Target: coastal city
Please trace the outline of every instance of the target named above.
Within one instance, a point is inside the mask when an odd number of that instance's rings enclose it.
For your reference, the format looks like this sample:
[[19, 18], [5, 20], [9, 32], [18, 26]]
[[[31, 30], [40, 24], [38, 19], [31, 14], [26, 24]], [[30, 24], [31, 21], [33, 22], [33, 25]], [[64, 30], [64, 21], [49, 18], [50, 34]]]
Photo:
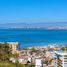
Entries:
[[[9, 50], [7, 50], [8, 52], [10, 49], [10, 51], [12, 55], [9, 57], [8, 62], [16, 65], [17, 63], [18, 66], [19, 67], [67, 67], [67, 46], [60, 45], [56, 44], [44, 46], [33, 46], [25, 48], [22, 48], [21, 50], [20, 45], [18, 42], [0, 42], [0, 52], [1, 50], [2, 49], [2, 52], [0, 54], [1, 57], [2, 53], [4, 55], [3, 49], [2, 48], [4, 48], [5, 51], [7, 48], [8, 45], [9, 47]], [[0, 57], [2, 59], [1, 61], [0, 59], [0, 62], [4, 60], [5, 62], [6, 55], [4, 59], [3, 59]], [[17, 66], [11, 66], [13, 67], [17, 67]], [[7, 67], [7, 63], [5, 66]], [[6, 48], [3, 47], [5, 46]], [[21, 66], [20, 65], [21, 63]]]
[[0, 67], [67, 67], [67, 0], [0, 0]]

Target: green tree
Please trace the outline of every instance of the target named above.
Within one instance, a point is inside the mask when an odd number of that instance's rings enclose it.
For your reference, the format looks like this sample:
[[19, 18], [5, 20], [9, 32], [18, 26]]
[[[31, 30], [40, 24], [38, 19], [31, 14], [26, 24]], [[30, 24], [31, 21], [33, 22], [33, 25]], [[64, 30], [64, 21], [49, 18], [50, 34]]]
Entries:
[[61, 50], [66, 51], [67, 51], [67, 46], [63, 47], [62, 46]]
[[45, 60], [45, 62], [44, 62], [47, 66], [52, 63], [52, 60], [54, 59], [49, 59], [51, 60]]
[[0, 60], [5, 61], [5, 60], [9, 60], [10, 56], [11, 56], [11, 52], [9, 46], [9, 44], [7, 43], [0, 43]]
[[31, 49], [33, 53], [34, 52], [38, 51], [34, 48]]

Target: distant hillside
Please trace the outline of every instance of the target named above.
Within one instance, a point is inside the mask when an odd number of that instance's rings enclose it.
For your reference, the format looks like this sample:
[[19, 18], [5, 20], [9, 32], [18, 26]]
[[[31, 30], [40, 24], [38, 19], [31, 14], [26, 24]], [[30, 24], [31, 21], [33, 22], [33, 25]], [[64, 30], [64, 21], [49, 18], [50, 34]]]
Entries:
[[58, 23], [10, 23], [0, 24], [0, 28], [38, 28], [51, 29], [67, 29], [67, 22], [58, 22], [60, 23], [56, 22]]

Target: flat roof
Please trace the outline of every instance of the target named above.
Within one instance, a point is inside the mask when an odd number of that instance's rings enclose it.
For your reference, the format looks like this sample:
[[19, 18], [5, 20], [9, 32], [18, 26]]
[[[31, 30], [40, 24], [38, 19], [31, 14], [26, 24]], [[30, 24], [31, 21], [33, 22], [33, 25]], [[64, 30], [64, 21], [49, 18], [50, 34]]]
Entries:
[[61, 55], [67, 55], [67, 52], [66, 51], [62, 52], [55, 51], [56, 54]]

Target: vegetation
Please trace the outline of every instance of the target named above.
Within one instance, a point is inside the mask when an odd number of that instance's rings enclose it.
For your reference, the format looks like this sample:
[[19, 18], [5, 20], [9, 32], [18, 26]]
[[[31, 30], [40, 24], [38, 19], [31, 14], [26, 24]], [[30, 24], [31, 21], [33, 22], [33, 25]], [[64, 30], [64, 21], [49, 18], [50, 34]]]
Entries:
[[58, 57], [58, 63], [57, 64], [58, 66], [56, 67], [62, 67], [62, 62]]
[[23, 50], [29, 50], [29, 48], [23, 48]]
[[49, 59], [51, 60], [45, 60], [45, 62], [44, 62], [47, 66], [52, 63], [52, 60], [54, 59]]
[[5, 61], [4, 63], [4, 61], [0, 61], [0, 67], [27, 67], [25, 65], [19, 64], [17, 65], [10, 62]]
[[6, 61], [0, 61], [0, 67], [34, 67], [34, 65], [28, 65], [18, 64], [14, 63], [16, 64]]
[[13, 63], [9, 61], [10, 57], [12, 57], [17, 58], [18, 54], [13, 54], [12, 55], [11, 50], [8, 43], [0, 43], [0, 67], [34, 67], [30, 65], [26, 65], [20, 64], [19, 63], [17, 60], [16, 63]]
[[36, 52], [38, 51], [34, 48], [30, 49], [33, 51], [31, 52]]
[[0, 43], [0, 61], [6, 61], [7, 60], [8, 61], [11, 55], [11, 51], [9, 47], [9, 44], [5, 43]]
[[66, 51], [67, 51], [67, 46], [63, 47], [62, 46], [61, 50]]

